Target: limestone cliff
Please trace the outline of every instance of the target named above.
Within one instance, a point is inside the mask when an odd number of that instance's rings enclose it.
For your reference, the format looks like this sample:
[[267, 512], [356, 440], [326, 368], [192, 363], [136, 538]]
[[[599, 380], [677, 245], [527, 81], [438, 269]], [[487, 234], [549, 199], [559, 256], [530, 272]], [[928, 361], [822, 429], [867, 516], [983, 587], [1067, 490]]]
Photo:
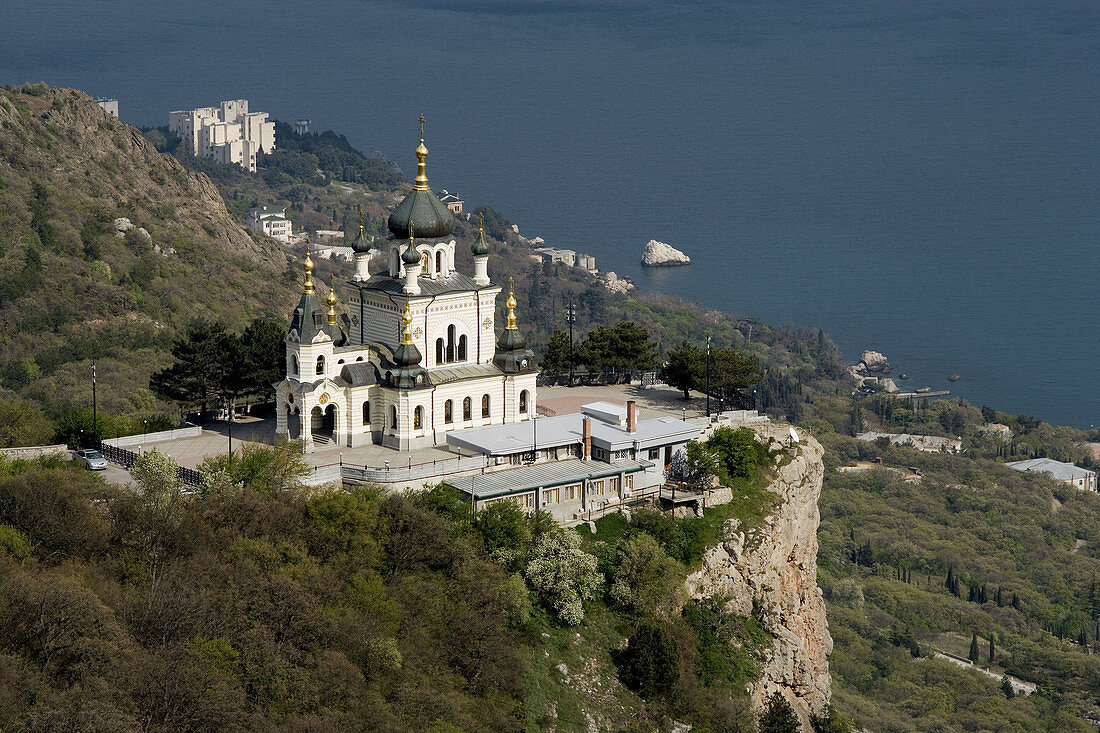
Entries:
[[[743, 533], [735, 519], [726, 524], [724, 541], [706, 552], [702, 567], [687, 578], [688, 589], [693, 597], [728, 596], [730, 611], [740, 615], [751, 615], [755, 605], [766, 628], [774, 637], [757, 682], [748, 689], [753, 707], [759, 711], [772, 692], [781, 691], [802, 720], [804, 730], [810, 731], [809, 715], [822, 712], [829, 701], [831, 690], [827, 659], [832, 647], [823, 599], [816, 581], [817, 531], [819, 523], [818, 499], [823, 479], [822, 446], [810, 436], [800, 431], [800, 442], [793, 460], [777, 469], [777, 476], [770, 488], [782, 501], [759, 531]], [[791, 442], [787, 425], [754, 426], [758, 433], [784, 443]]]

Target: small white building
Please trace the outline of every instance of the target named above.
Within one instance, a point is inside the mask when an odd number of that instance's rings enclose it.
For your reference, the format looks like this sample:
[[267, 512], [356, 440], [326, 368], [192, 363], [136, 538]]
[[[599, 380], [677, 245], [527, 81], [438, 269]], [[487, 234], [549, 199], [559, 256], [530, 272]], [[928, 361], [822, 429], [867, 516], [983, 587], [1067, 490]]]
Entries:
[[459, 214], [463, 213], [463, 208], [464, 202], [456, 195], [443, 188], [439, 193], [439, 199], [452, 213]]
[[292, 222], [285, 215], [286, 206], [262, 206], [250, 210], [246, 217], [246, 224], [252, 229], [265, 234], [288, 244], [293, 240]]
[[119, 118], [119, 105], [117, 99], [103, 97], [95, 98], [95, 102], [106, 112], [115, 118]]
[[339, 230], [316, 230], [314, 240], [316, 243], [324, 245], [332, 245], [339, 241], [344, 239], [345, 236], [343, 231]]
[[1036, 458], [1027, 460], [1006, 463], [1006, 466], [1020, 472], [1039, 472], [1048, 474], [1051, 478], [1065, 483], [1075, 488], [1090, 491], [1097, 492], [1097, 476], [1096, 472], [1079, 467], [1072, 463], [1062, 462], [1047, 458]]

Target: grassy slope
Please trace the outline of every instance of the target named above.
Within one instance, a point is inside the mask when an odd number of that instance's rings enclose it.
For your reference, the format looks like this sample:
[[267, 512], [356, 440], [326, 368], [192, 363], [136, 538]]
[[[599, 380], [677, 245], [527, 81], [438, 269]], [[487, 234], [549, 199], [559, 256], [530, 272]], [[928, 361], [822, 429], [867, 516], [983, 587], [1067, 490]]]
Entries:
[[[272, 241], [253, 237], [229, 214], [212, 182], [160, 153], [135, 129], [107, 115], [87, 96], [74, 90], [47, 89], [40, 85], [0, 91], [0, 302], [0, 378], [4, 387], [35, 399], [53, 414], [90, 402], [90, 362], [98, 362], [100, 409], [117, 412], [152, 411], [153, 398], [146, 388], [149, 373], [171, 361], [167, 353], [172, 338], [192, 318], [219, 319], [236, 328], [257, 315], [284, 315], [293, 301], [285, 256]], [[153, 241], [114, 237], [110, 221], [123, 216], [149, 232]]]

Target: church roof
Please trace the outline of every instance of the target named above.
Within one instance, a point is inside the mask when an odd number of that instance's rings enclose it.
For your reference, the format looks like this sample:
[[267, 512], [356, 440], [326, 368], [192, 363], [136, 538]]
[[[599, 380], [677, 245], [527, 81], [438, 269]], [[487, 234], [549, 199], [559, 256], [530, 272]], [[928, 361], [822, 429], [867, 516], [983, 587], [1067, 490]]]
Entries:
[[379, 382], [377, 369], [374, 364], [367, 362], [359, 362], [344, 365], [339, 375], [334, 381], [342, 387], [357, 387], [373, 385]]
[[435, 368], [430, 371], [432, 379], [435, 384], [441, 384], [469, 379], [501, 376], [501, 371], [494, 363], [467, 363]]
[[[457, 272], [453, 272], [443, 279], [433, 279], [425, 277], [417, 279], [421, 290], [421, 295], [431, 296], [457, 292], [477, 291], [486, 289], [476, 284], [469, 276]], [[364, 290], [373, 290], [396, 296], [404, 296], [404, 282], [388, 275], [375, 275], [364, 281], [349, 281], [346, 285]]]

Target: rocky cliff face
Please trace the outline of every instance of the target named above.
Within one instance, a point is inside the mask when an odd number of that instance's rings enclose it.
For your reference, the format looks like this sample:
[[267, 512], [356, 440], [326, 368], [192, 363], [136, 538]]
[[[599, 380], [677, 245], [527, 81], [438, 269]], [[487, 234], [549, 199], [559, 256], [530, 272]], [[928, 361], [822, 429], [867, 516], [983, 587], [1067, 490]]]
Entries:
[[[735, 519], [727, 523], [724, 542], [706, 552], [701, 569], [687, 577], [688, 590], [693, 597], [728, 596], [730, 611], [747, 616], [758, 606], [761, 619], [775, 640], [766, 654], [761, 676], [749, 691], [754, 708], [760, 710], [770, 694], [778, 690], [789, 701], [803, 723], [804, 730], [810, 731], [809, 716], [823, 711], [829, 701], [831, 689], [827, 658], [832, 649], [832, 640], [828, 630], [824, 602], [816, 581], [817, 532], [819, 521], [817, 502], [823, 482], [822, 447], [810, 435], [799, 432], [801, 441], [794, 459], [780, 468], [770, 490], [780, 495], [781, 503], [759, 532], [743, 533]], [[791, 440], [787, 426], [766, 425], [757, 431], [785, 444]]]

